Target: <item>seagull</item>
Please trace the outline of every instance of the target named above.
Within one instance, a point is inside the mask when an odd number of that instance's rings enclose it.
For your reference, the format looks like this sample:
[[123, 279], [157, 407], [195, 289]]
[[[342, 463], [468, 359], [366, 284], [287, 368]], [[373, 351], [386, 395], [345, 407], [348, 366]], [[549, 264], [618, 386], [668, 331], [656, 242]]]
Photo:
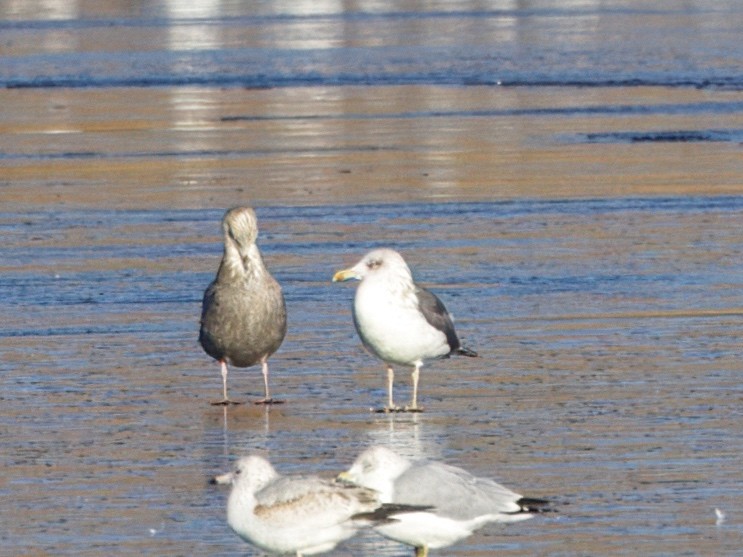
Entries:
[[215, 279], [206, 289], [203, 299], [199, 341], [206, 353], [220, 363], [223, 382], [223, 400], [211, 403], [217, 405], [240, 404], [229, 399], [227, 393], [228, 364], [238, 367], [248, 367], [261, 363], [264, 382], [264, 398], [255, 404], [268, 404], [282, 402], [271, 398], [268, 383], [268, 359], [280, 346], [285, 336], [287, 327], [285, 302], [280, 286], [265, 267], [259, 250], [255, 242], [258, 234], [257, 219], [254, 210], [248, 207], [239, 207], [228, 210], [224, 215], [222, 225], [224, 236], [224, 254]]
[[227, 523], [241, 538], [263, 550], [275, 554], [314, 555], [332, 550], [339, 543], [351, 537], [361, 528], [393, 521], [398, 513], [415, 512], [428, 507], [387, 504], [382, 504], [375, 490], [311, 476], [281, 476], [266, 459], [256, 454], [239, 458], [234, 471], [212, 478], [211, 483], [233, 485], [227, 503]]
[[[425, 360], [444, 358], [454, 354], [476, 357], [477, 353], [462, 346], [454, 328], [452, 318], [439, 298], [413, 281], [412, 273], [401, 255], [392, 249], [378, 249], [368, 253], [353, 267], [336, 272], [332, 280], [336, 282], [354, 279], [361, 281], [354, 298], [353, 313], [354, 324], [364, 346], [374, 355], [385, 362], [387, 371], [388, 405], [380, 411], [388, 412], [409, 411], [422, 411], [417, 402], [417, 395], [420, 370]], [[413, 366], [412, 379], [413, 389], [411, 405], [403, 408], [395, 406], [392, 395], [394, 376], [393, 364]]]
[[491, 522], [508, 523], [529, 519], [534, 513], [550, 511], [548, 502], [541, 499], [525, 498], [490, 479], [476, 477], [464, 469], [432, 461], [411, 461], [383, 446], [374, 446], [364, 451], [347, 471], [338, 476], [339, 481], [369, 488], [378, 492], [382, 502], [399, 504], [430, 506], [428, 510], [400, 515], [397, 521], [375, 527], [376, 531], [388, 538], [415, 547], [415, 557], [427, 557], [429, 549], [446, 547], [469, 536], [476, 530]]

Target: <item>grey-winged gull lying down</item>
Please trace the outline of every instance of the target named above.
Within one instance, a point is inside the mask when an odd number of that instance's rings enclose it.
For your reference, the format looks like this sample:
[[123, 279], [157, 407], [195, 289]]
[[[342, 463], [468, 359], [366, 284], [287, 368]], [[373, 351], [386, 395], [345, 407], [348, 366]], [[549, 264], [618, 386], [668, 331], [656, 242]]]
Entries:
[[228, 399], [227, 388], [228, 364], [238, 367], [247, 367], [261, 363], [264, 382], [264, 398], [255, 403], [277, 403], [270, 397], [268, 381], [268, 359], [280, 346], [285, 336], [287, 327], [285, 303], [281, 288], [266, 268], [256, 242], [258, 231], [256, 215], [253, 209], [248, 207], [236, 207], [225, 212], [222, 224], [224, 235], [224, 253], [216, 277], [204, 293], [199, 341], [206, 353], [220, 362], [223, 382], [223, 400], [211, 404], [226, 404], [237, 403]]
[[407, 512], [417, 512], [427, 507], [381, 504], [378, 493], [373, 490], [312, 476], [281, 476], [265, 458], [255, 455], [240, 458], [233, 472], [212, 478], [212, 483], [232, 485], [227, 505], [227, 520], [230, 527], [244, 540], [268, 552], [278, 554], [312, 555], [332, 550], [339, 543], [353, 536], [358, 529], [388, 522]]
[[[448, 357], [451, 353], [475, 357], [476, 353], [462, 346], [456, 332], [450, 315], [439, 298], [414, 282], [410, 269], [400, 254], [391, 249], [378, 249], [368, 253], [353, 267], [338, 271], [333, 277], [333, 282], [355, 279], [361, 281], [355, 295], [353, 307], [354, 324], [364, 346], [373, 354], [385, 362], [387, 370], [388, 404], [384, 411], [421, 411], [416, 402], [420, 369], [426, 360]], [[413, 366], [412, 379], [413, 388], [412, 401], [409, 407], [399, 408], [394, 405], [392, 392], [394, 377], [393, 364]]]
[[469, 536], [476, 530], [490, 522], [507, 523], [528, 519], [535, 513], [550, 510], [546, 500], [526, 498], [502, 486], [490, 479], [476, 477], [463, 469], [432, 461], [411, 461], [382, 446], [368, 448], [362, 453], [348, 470], [339, 476], [339, 480], [376, 490], [380, 495], [380, 501], [389, 503], [430, 506], [428, 510], [401, 515], [397, 521], [375, 527], [380, 534], [391, 539], [414, 547], [416, 557], [426, 557], [429, 548], [434, 549], [448, 546]]

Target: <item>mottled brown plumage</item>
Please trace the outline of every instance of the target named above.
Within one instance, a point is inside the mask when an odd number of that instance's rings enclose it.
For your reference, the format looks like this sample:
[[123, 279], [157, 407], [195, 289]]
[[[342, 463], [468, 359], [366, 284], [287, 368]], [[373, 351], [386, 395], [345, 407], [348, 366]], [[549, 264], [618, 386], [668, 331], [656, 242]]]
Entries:
[[286, 309], [281, 287], [266, 268], [256, 243], [258, 232], [256, 215], [251, 207], [237, 207], [225, 212], [222, 225], [224, 233], [224, 254], [215, 279], [204, 292], [199, 340], [206, 353], [220, 362], [223, 381], [223, 400], [212, 404], [234, 404], [227, 396], [227, 364], [245, 368], [261, 363], [264, 381], [264, 398], [255, 403], [276, 403], [269, 395], [267, 359], [280, 347], [286, 332]]

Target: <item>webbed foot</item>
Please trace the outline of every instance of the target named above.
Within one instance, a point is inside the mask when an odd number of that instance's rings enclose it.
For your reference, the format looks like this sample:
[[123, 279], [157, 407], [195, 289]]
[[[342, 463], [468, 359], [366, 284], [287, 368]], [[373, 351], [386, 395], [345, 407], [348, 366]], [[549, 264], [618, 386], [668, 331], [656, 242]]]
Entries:
[[387, 406], [382, 408], [369, 410], [375, 413], [418, 413], [423, 412], [423, 408], [418, 406], [414, 407], [410, 406], [401, 407], [397, 406], [391, 407]]
[[217, 406], [221, 406], [238, 405], [243, 404], [243, 402], [230, 400], [231, 399], [224, 399], [220, 401], [210, 402], [211, 405]]
[[285, 402], [284, 400], [280, 400], [272, 398], [264, 398], [262, 399], [254, 402], [255, 405], [267, 405], [284, 404]]

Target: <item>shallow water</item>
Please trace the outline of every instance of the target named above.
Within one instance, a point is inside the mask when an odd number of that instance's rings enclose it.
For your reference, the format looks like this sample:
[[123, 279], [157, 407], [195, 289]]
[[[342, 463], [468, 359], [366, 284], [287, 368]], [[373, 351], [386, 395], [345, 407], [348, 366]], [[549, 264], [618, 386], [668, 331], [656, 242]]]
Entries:
[[[735, 555], [742, 545], [740, 456], [743, 452], [740, 330], [743, 323], [743, 159], [739, 150], [743, 123], [738, 2], [698, 3], [554, 3], [402, 3], [395, 11], [375, 2], [347, 12], [337, 3], [286, 4], [266, 1], [247, 14], [239, 3], [82, 3], [26, 2], [3, 6], [0, 76], [0, 277], [1, 466], [0, 555], [259, 555], [230, 531], [224, 519], [226, 492], [205, 483], [248, 450], [264, 451], [281, 471], [336, 473], [370, 443], [386, 443], [411, 456], [440, 459], [497, 479], [520, 493], [555, 500], [560, 512], [506, 527], [489, 527], [439, 555]], [[224, 410], [207, 404], [222, 394], [218, 367], [196, 344], [201, 294], [215, 272], [221, 253], [219, 222], [225, 207], [243, 203], [257, 206], [264, 257], [285, 291], [290, 318], [288, 338], [271, 361], [273, 393], [288, 402], [267, 410], [249, 405]], [[464, 340], [482, 356], [427, 364], [421, 377], [422, 414], [385, 416], [368, 412], [384, 401], [384, 368], [362, 350], [351, 323], [352, 284], [331, 284], [333, 272], [380, 244], [399, 248], [419, 278], [445, 301]], [[368, 533], [342, 546], [338, 555], [409, 555], [407, 549]], [[248, 401], [263, 393], [258, 368], [231, 372], [230, 393]], [[409, 373], [399, 370], [395, 392], [401, 402], [409, 396]], [[628, 29], [638, 40], [625, 40], [616, 33]], [[728, 516], [717, 526], [715, 507]]]

